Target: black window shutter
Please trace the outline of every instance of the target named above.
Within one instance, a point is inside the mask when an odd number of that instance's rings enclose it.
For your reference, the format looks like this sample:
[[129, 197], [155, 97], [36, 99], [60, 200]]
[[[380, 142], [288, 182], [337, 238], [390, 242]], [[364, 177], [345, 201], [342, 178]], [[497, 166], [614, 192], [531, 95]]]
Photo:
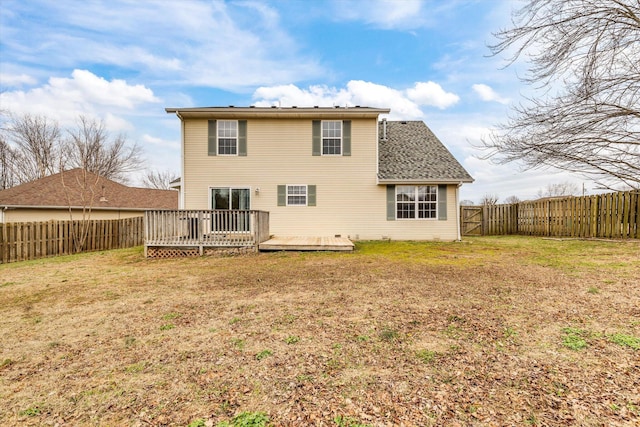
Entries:
[[208, 120], [208, 156], [217, 156], [217, 127], [216, 120]]
[[280, 206], [286, 206], [286, 185], [278, 185], [277, 188], [277, 205]]
[[438, 185], [438, 220], [447, 220], [447, 185]]
[[247, 156], [247, 120], [238, 120], [238, 156]]
[[312, 156], [321, 156], [321, 120], [314, 120], [312, 123]]
[[392, 221], [396, 219], [396, 204], [395, 185], [387, 185], [386, 195], [387, 203], [387, 220]]
[[342, 156], [351, 156], [351, 120], [343, 120], [342, 147]]

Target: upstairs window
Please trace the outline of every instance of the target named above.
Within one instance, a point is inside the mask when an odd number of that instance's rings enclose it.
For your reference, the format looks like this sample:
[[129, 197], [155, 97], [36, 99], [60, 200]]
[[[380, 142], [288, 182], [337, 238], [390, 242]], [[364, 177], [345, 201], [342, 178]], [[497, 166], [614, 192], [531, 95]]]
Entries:
[[312, 156], [351, 156], [351, 120], [335, 121], [330, 121], [312, 120]]
[[322, 155], [342, 155], [342, 121], [322, 121]]
[[218, 149], [218, 155], [238, 155], [238, 122], [230, 120], [219, 120], [217, 125], [218, 127], [217, 131], [218, 143], [217, 145]]
[[396, 219], [437, 219], [438, 207], [438, 186], [434, 185], [429, 185], [425, 186], [396, 186]]

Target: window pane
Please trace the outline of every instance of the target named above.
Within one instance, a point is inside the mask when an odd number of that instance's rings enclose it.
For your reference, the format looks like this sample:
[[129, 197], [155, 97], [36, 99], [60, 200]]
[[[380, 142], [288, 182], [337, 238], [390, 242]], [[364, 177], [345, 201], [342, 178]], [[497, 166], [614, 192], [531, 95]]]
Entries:
[[307, 187], [304, 185], [291, 185], [287, 187], [287, 205], [307, 205]]
[[237, 140], [235, 139], [220, 138], [218, 141], [218, 154], [227, 154], [232, 155], [237, 154]]
[[237, 121], [230, 121], [220, 120], [218, 123], [218, 154], [225, 155], [237, 155], [237, 138], [238, 134], [237, 127]]
[[401, 201], [414, 201], [415, 199], [415, 187], [411, 186], [397, 186], [396, 189], [396, 200], [400, 202]]
[[431, 219], [436, 218], [436, 208], [437, 204], [435, 203], [419, 203], [418, 206], [418, 217], [422, 219]]
[[401, 219], [414, 218], [415, 218], [415, 204], [413, 203], [398, 203], [397, 206], [397, 218]]
[[341, 155], [342, 121], [322, 121], [322, 154], [327, 155]]
[[437, 218], [437, 186], [428, 185], [430, 186], [396, 186], [396, 215], [398, 219], [433, 219]]
[[237, 121], [222, 121], [222, 120], [218, 122], [218, 137], [225, 138], [232, 138], [237, 137]]
[[341, 140], [339, 139], [323, 139], [323, 154], [329, 155], [333, 154], [337, 154], [337, 155], [341, 154]]
[[322, 121], [322, 134], [323, 138], [341, 138], [342, 121]]
[[249, 206], [250, 202], [250, 191], [247, 189], [232, 189], [231, 192], [232, 205], [232, 209], [245, 210], [251, 209]]
[[213, 188], [212, 191], [212, 209], [229, 209], [230, 207], [229, 188]]
[[419, 186], [418, 189], [418, 200], [421, 201], [431, 201], [435, 202], [437, 197], [437, 186]]

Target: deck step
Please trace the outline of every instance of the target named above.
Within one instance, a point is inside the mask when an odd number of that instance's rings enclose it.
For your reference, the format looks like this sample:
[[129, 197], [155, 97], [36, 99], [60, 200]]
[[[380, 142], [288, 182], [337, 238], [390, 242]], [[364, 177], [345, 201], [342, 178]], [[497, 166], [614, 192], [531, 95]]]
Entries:
[[280, 237], [276, 236], [258, 245], [260, 251], [353, 251], [354, 245], [348, 238], [340, 237]]

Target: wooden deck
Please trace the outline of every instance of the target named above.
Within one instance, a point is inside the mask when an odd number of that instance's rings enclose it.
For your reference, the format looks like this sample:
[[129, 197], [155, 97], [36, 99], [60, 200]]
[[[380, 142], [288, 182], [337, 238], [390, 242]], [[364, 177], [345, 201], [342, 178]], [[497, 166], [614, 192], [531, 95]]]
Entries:
[[348, 238], [340, 237], [276, 237], [259, 244], [259, 250], [264, 251], [353, 251], [354, 245]]
[[147, 210], [144, 216], [144, 244], [146, 257], [164, 257], [180, 256], [194, 253], [202, 255], [209, 249], [216, 248], [228, 249], [235, 248], [246, 248], [250, 247], [257, 251], [259, 243], [269, 240], [269, 213], [264, 211], [246, 210]]

